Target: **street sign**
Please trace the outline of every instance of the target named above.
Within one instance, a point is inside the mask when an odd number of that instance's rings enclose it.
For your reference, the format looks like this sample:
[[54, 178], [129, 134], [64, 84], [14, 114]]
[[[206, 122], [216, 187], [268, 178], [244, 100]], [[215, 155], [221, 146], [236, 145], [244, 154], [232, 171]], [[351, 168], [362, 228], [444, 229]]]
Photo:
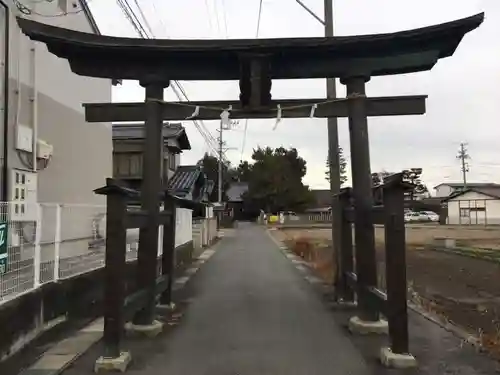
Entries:
[[7, 269], [7, 256], [8, 258], [7, 249], [7, 238], [8, 234], [7, 223], [0, 223], [0, 275], [5, 273]]

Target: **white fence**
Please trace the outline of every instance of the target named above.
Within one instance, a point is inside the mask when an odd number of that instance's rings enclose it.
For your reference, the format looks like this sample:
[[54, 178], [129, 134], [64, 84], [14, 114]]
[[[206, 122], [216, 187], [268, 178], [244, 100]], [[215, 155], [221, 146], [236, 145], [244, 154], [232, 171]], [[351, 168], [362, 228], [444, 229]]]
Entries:
[[[23, 211], [29, 214], [23, 217], [18, 204], [7, 202], [0, 202], [0, 224], [6, 224], [7, 261], [5, 270], [0, 270], [0, 304], [47, 283], [67, 278], [99, 268], [104, 265], [105, 243], [105, 219], [106, 207], [102, 205], [50, 204], [24, 204]], [[192, 219], [191, 210], [177, 209], [176, 236], [176, 247], [192, 240]], [[138, 230], [128, 230], [127, 235], [127, 260], [131, 261], [137, 258]], [[161, 255], [161, 240], [163, 231], [160, 227], [159, 255]]]

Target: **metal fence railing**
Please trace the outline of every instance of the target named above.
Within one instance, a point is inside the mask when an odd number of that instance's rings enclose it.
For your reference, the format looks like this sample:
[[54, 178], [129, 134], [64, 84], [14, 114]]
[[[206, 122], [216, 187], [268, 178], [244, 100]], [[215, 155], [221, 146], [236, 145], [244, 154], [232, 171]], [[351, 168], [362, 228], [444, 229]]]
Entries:
[[97, 251], [93, 249], [98, 242], [103, 243], [105, 206], [99, 205], [73, 205], [26, 203], [20, 204], [16, 202], [0, 202], [0, 303], [36, 288], [45, 283], [55, 281], [100, 267], [103, 249]]
[[[104, 266], [106, 222], [106, 207], [102, 205], [31, 203], [24, 203], [22, 210], [17, 202], [0, 202], [0, 304], [39, 287], [44, 284], [72, 277]], [[191, 211], [177, 215], [176, 231], [179, 235], [179, 242], [185, 243], [192, 234]], [[127, 261], [134, 261], [137, 257], [139, 231], [132, 229], [127, 232]], [[161, 245], [157, 253], [161, 256]], [[160, 227], [160, 238], [163, 233]], [[163, 243], [159, 237], [159, 244]]]

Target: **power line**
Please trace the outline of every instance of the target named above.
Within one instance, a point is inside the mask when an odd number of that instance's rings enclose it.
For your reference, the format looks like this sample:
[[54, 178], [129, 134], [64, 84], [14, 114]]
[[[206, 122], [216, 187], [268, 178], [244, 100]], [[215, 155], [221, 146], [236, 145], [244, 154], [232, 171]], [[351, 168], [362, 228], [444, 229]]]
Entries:
[[[202, 121], [200, 126], [196, 120], [194, 122], [195, 126], [205, 140], [210, 151], [210, 142], [212, 145], [212, 150], [215, 151], [215, 147], [213, 146], [216, 142], [215, 138], [211, 134], [205, 126]], [[183, 101], [183, 100], [189, 101], [189, 99], [186, 92], [182, 86], [178, 81], [174, 81], [171, 87], [175, 94], [179, 100]], [[155, 37], [154, 32], [146, 17], [144, 12], [143, 12], [138, 0], [134, 0], [135, 3], [152, 37]], [[145, 38], [149, 38], [148, 34], [145, 32], [144, 28], [139, 29], [141, 30], [136, 29], [141, 36]], [[160, 17], [160, 22], [166, 30], [166, 25]], [[135, 16], [135, 19], [139, 24], [140, 22]], [[129, 5], [128, 10], [133, 12]], [[184, 99], [180, 96], [179, 91], [184, 97]], [[153, 7], [156, 9], [154, 2], [153, 3]], [[129, 18], [132, 19], [132, 17]]]
[[152, 35], [154, 35], [154, 33], [151, 26], [148, 21], [138, 1], [139, 0], [134, 0], [135, 3], [137, 8], [138, 9], [141, 16], [147, 28], [151, 34]]
[[135, 26], [136, 30], [140, 30], [139, 33], [143, 38], [147, 39], [151, 38], [150, 37], [135, 13], [129, 3], [128, 0], [117, 0], [117, 2], [122, 5], [121, 6], [122, 10], [128, 13], [129, 17], [129, 21], [133, 22]]
[[300, 0], [295, 0], [299, 5], [313, 17], [319, 22], [323, 25], [325, 25], [325, 21], [323, 20], [317, 15], [304, 3]]
[[[141, 38], [148, 39], [154, 37], [154, 33], [149, 23], [137, 0], [134, 0], [139, 9], [140, 12], [147, 24], [146, 26], [152, 35], [149, 35], [127, 0], [117, 0], [117, 3], [125, 16], [134, 28], [137, 33]], [[218, 151], [215, 145], [217, 142], [205, 126], [202, 121], [200, 126], [197, 120], [193, 120], [193, 123], [209, 148], [217, 155]], [[171, 86], [174, 93], [181, 101], [185, 100], [189, 101], [187, 94], [180, 83], [175, 80]], [[179, 93], [179, 91], [182, 93], [185, 99], [183, 99]], [[219, 158], [224, 158], [224, 155], [219, 155]]]
[[262, 10], [263, 0], [260, 0], [259, 5], [258, 16], [257, 21], [256, 34], [256, 38], [258, 38], [260, 29], [260, 25], [261, 21]]

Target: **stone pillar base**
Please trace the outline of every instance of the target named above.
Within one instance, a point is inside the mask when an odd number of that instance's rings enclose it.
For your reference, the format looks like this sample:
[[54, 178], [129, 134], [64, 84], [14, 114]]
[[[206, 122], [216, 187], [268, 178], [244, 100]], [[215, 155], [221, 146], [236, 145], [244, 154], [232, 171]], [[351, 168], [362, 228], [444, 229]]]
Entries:
[[155, 337], [161, 333], [163, 329], [163, 323], [156, 320], [154, 320], [151, 325], [136, 325], [130, 322], [125, 324], [125, 331], [128, 336], [141, 336], [151, 338]]
[[97, 359], [94, 366], [94, 373], [109, 372], [125, 372], [132, 358], [130, 352], [122, 352], [119, 357], [111, 358], [104, 357], [102, 356]]
[[156, 307], [160, 312], [165, 313], [172, 313], [176, 308], [176, 307], [175, 303], [171, 302], [170, 304], [158, 304]]
[[333, 300], [329, 302], [329, 306], [334, 309], [343, 310], [351, 310], [357, 308], [358, 305], [357, 302], [339, 300], [337, 301]]
[[372, 321], [362, 321], [359, 317], [355, 316], [350, 318], [348, 326], [350, 333], [356, 333], [365, 335], [368, 334], [388, 334], [388, 322], [384, 320]]
[[390, 348], [386, 347], [381, 349], [380, 354], [380, 358], [381, 362], [384, 366], [392, 368], [401, 369], [412, 368], [417, 367], [417, 362], [415, 358], [410, 354], [397, 354], [392, 352]]

